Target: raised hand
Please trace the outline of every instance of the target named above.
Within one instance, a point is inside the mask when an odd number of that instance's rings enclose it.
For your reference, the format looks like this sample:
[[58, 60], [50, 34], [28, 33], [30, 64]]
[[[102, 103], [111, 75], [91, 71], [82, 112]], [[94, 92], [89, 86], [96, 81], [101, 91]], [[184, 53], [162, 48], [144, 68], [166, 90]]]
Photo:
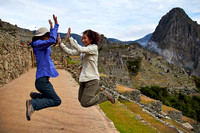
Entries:
[[58, 17], [53, 14], [53, 17], [55, 24], [58, 24], [57, 18]]
[[69, 26], [66, 38], [69, 39], [70, 38], [71, 28]]
[[57, 38], [58, 40], [56, 44], [56, 46], [58, 46], [62, 43], [61, 42], [60, 34], [58, 34]]
[[51, 19], [49, 19], [50, 29], [53, 29], [53, 25]]

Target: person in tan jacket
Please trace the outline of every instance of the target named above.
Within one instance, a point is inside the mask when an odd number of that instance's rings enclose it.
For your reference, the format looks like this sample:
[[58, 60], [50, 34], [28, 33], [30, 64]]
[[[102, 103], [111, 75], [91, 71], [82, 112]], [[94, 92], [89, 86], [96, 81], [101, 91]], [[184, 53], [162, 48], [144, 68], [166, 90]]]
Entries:
[[87, 30], [83, 32], [82, 38], [82, 42], [84, 45], [84, 47], [78, 44], [77, 41], [70, 37], [71, 30], [69, 27], [68, 31], [67, 36], [68, 43], [74, 48], [70, 49], [66, 47], [67, 46], [62, 43], [61, 44], [61, 39], [59, 35], [58, 36], [58, 44], [63, 51], [69, 55], [79, 55], [81, 59], [82, 69], [81, 67], [81, 72], [79, 78], [80, 85], [78, 95], [78, 99], [82, 107], [89, 107], [109, 100], [113, 105], [115, 102], [114, 96], [110, 93], [108, 89], [103, 90], [99, 85], [99, 81], [98, 62], [98, 48], [97, 44], [99, 43], [100, 39], [100, 35], [96, 32], [91, 30]]

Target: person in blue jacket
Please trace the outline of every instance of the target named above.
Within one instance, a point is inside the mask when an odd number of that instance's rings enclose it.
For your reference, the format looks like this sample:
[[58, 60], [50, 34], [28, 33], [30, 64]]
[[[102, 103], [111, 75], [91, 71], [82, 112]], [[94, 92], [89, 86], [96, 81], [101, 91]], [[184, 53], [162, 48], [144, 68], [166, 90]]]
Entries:
[[31, 99], [30, 100], [26, 100], [26, 114], [27, 120], [31, 120], [31, 116], [35, 110], [37, 111], [42, 109], [44, 108], [58, 106], [61, 104], [61, 100], [57, 94], [56, 93], [52, 85], [49, 80], [50, 77], [56, 77], [59, 75], [57, 71], [51, 58], [51, 45], [56, 44], [57, 34], [58, 29], [59, 25], [57, 19], [57, 18], [54, 14], [53, 17], [55, 24], [54, 29], [51, 20], [49, 20], [50, 27], [50, 31], [46, 28], [43, 27], [38, 29], [32, 40], [31, 46], [32, 46], [34, 53], [36, 57], [37, 67], [35, 85], [36, 89], [41, 93], [31, 92], [30, 95]]

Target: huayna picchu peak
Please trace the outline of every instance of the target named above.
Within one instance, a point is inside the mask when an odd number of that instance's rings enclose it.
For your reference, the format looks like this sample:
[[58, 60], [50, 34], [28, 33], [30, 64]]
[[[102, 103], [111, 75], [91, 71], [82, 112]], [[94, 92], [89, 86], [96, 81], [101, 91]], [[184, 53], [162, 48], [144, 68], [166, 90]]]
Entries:
[[172, 63], [178, 66], [178, 67], [186, 69], [190, 75], [192, 75], [200, 77], [200, 62], [199, 64], [200, 56], [200, 26], [197, 22], [192, 20], [185, 12], [183, 9], [179, 8], [173, 8], [173, 9], [169, 11], [166, 15], [163, 16], [155, 30], [150, 40], [147, 45], [147, 49], [148, 49], [161, 55], [170, 63]]

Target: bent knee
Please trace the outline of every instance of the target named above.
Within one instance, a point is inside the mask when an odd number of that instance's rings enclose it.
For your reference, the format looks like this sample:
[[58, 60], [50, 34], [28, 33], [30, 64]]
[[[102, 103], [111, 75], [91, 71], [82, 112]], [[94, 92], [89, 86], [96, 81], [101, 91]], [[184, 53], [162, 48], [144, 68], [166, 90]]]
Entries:
[[92, 106], [90, 105], [85, 102], [80, 102], [81, 106], [86, 108]]
[[61, 99], [59, 99], [54, 102], [55, 104], [55, 106], [59, 106], [61, 103], [62, 102]]

